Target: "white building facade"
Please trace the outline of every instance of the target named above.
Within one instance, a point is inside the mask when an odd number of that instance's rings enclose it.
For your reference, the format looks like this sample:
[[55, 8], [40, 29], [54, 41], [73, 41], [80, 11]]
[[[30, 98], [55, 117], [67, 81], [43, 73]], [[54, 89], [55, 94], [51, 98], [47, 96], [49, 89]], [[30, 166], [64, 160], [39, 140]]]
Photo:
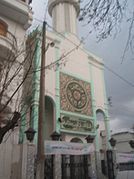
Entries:
[[[20, 87], [17, 92], [15, 92], [20, 84], [23, 78], [23, 68], [21, 64], [24, 60], [25, 56], [25, 52], [26, 30], [31, 26], [32, 20], [32, 16], [33, 14], [29, 5], [29, 0], [1, 0], [0, 3], [0, 128], [4, 127], [8, 123], [10, 123], [10, 119], [12, 119], [13, 113], [18, 110], [21, 101], [21, 98], [17, 96], [21, 95], [22, 88]], [[2, 142], [0, 145], [0, 178], [4, 179], [15, 178], [21, 178], [20, 164], [21, 158], [21, 150], [19, 145], [17, 145], [18, 141], [19, 135], [18, 127], [8, 131], [4, 137]], [[17, 72], [17, 68], [19, 70], [20, 65], [20, 71]], [[16, 95], [13, 95], [14, 91]], [[9, 102], [7, 101], [12, 98]]]
[[[109, 121], [104, 75], [104, 67], [103, 60], [87, 51], [84, 47], [82, 42], [77, 35], [77, 17], [79, 16], [80, 8], [78, 0], [49, 0], [48, 7], [49, 14], [52, 18], [52, 27], [47, 24], [52, 31], [46, 31], [46, 45], [47, 49], [45, 52], [46, 59], [45, 60], [45, 83], [44, 98], [45, 102], [44, 123], [43, 127], [44, 131], [44, 141], [51, 140], [51, 134], [55, 131], [61, 135], [61, 140], [67, 142], [71, 142], [87, 144], [86, 136], [90, 139], [94, 138], [95, 154], [93, 158], [97, 171], [93, 171], [98, 175], [98, 179], [107, 177], [103, 173], [101, 167], [101, 160], [106, 161], [106, 151], [110, 148], [109, 141], [110, 137], [109, 126]], [[40, 31], [36, 30], [39, 37], [37, 35], [37, 52], [34, 61], [35, 74], [32, 79], [33, 79], [31, 98], [31, 102], [26, 105], [31, 105], [31, 127], [38, 131], [39, 85], [41, 54], [41, 40]], [[22, 143], [26, 141], [24, 132], [27, 128], [22, 125], [20, 139]], [[103, 118], [100, 122], [97, 116], [98, 112], [102, 114]], [[35, 137], [35, 145], [37, 142], [37, 134]], [[25, 116], [25, 120], [29, 120], [27, 116]], [[51, 47], [53, 42], [55, 47]], [[105, 134], [101, 135], [103, 131]]]
[[[112, 136], [116, 141], [115, 150], [114, 148], [116, 155], [116, 164], [117, 166], [116, 171], [117, 175], [117, 179], [128, 179], [126, 178], [132, 179], [134, 174], [134, 133], [133, 129], [123, 129], [118, 131], [117, 131], [112, 134]], [[132, 141], [132, 146], [130, 145], [130, 141]]]

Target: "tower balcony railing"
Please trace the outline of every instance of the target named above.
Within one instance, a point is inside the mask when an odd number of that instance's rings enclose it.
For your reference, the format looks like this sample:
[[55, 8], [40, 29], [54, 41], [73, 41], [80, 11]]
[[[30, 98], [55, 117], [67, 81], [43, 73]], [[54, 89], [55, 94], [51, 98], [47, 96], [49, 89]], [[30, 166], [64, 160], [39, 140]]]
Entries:
[[17, 41], [15, 37], [12, 33], [8, 31], [4, 31], [0, 29], [0, 46], [1, 50], [0, 53], [0, 57], [5, 58], [8, 56], [6, 55], [14, 56], [16, 52], [17, 48]]
[[13, 45], [16, 49], [17, 45], [17, 41], [15, 37], [11, 32], [7, 31], [1, 31], [1, 28], [0, 31], [0, 36], [4, 36], [6, 38], [11, 42], [12, 42]]
[[23, 26], [25, 30], [29, 28], [31, 26], [33, 18], [33, 14], [32, 9], [29, 4], [33, 1], [31, 0], [0, 0], [0, 17], [2, 14], [2, 18], [3, 16], [7, 16], [5, 17], [8, 18], [12, 21], [18, 23]]

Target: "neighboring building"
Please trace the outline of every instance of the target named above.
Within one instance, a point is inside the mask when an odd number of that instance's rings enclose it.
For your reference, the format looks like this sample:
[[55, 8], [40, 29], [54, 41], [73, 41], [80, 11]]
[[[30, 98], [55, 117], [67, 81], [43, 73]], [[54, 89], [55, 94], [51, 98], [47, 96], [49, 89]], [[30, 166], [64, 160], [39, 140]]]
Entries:
[[133, 149], [131, 147], [129, 143], [130, 140], [134, 140], [134, 130], [130, 129], [123, 129], [119, 130], [111, 134], [111, 135], [115, 140], [116, 138], [116, 145], [115, 147], [117, 152], [122, 153], [133, 153]]
[[[0, 82], [0, 110], [5, 104], [18, 87], [20, 82], [22, 81], [23, 75], [23, 66], [20, 64], [22, 63], [25, 57], [25, 50], [26, 34], [26, 30], [31, 26], [32, 20], [32, 14], [33, 14], [28, 3], [30, 1], [26, 0], [2, 0], [0, 3], [0, 75], [1, 73]], [[9, 120], [7, 116], [8, 113], [11, 113], [19, 109], [17, 109], [19, 105], [22, 106], [19, 103], [18, 98], [18, 93], [16, 93], [8, 104], [4, 113], [4, 109], [0, 115], [0, 126], [7, 122], [5, 120]], [[4, 94], [3, 92], [3, 88], [4, 84], [6, 86], [4, 89]], [[19, 95], [20, 97], [21, 95], [21, 90], [18, 90], [20, 94]], [[15, 71], [17, 75], [15, 77]], [[5, 112], [5, 116], [4, 118], [4, 114]]]
[[134, 141], [134, 130], [130, 129], [122, 129], [117, 131], [113, 133], [112, 132], [112, 136], [116, 141], [116, 145], [114, 151], [115, 149], [116, 155], [116, 163], [118, 167], [116, 168], [117, 170], [117, 179], [128, 179], [126, 178], [132, 179], [134, 174], [134, 150], [129, 143], [130, 141]]
[[[15, 71], [24, 59], [24, 55], [26, 35], [26, 30], [31, 26], [32, 20], [32, 16], [33, 14], [29, 5], [29, 0], [0, 0], [0, 112], [6, 102], [11, 96], [17, 88], [17, 84], [18, 85], [22, 79], [23, 74], [23, 66], [18, 73], [16, 71], [16, 77], [12, 79], [12, 77], [15, 73]], [[0, 178], [3, 179], [16, 178], [20, 178], [19, 172], [20, 172], [19, 168], [19, 164], [21, 155], [20, 156], [21, 151], [18, 147], [14, 145], [18, 143], [19, 134], [18, 127], [9, 131], [5, 136], [2, 144], [0, 144]], [[18, 99], [18, 95], [21, 95], [21, 90], [19, 90], [19, 94], [18, 92], [7, 105], [5, 109], [0, 113], [0, 127], [4, 126], [8, 123], [12, 116], [14, 111], [18, 109], [18, 105], [20, 105], [20, 101]], [[4, 86], [4, 77], [7, 77], [6, 86], [3, 94], [2, 89]]]
[[[98, 175], [103, 176], [100, 178], [106, 178], [101, 174], [100, 156], [100, 152], [103, 148], [104, 153], [109, 147], [110, 132], [109, 131], [109, 120], [107, 104], [107, 99], [105, 90], [104, 69], [104, 65], [102, 60], [89, 52], [83, 47], [83, 44], [77, 36], [77, 18], [79, 15], [80, 9], [78, 0], [49, 0], [48, 7], [49, 13], [52, 18], [53, 25], [52, 30], [46, 32], [46, 41], [47, 51], [45, 52], [46, 58], [45, 86], [44, 95], [45, 101], [44, 128], [44, 140], [51, 140], [51, 134], [55, 131], [61, 134], [61, 141], [83, 143], [87, 143], [85, 138], [88, 136], [95, 138], [94, 145], [95, 143], [95, 162]], [[34, 60], [34, 74], [32, 78], [33, 82], [31, 87], [32, 91], [31, 95], [25, 97], [29, 100], [27, 106], [31, 105], [29, 115], [25, 116], [22, 121], [22, 126], [20, 136], [20, 142], [26, 141], [24, 132], [27, 128], [23, 124], [29, 121], [32, 127], [38, 132], [38, 117], [39, 95], [39, 76], [41, 56], [41, 42], [40, 31], [37, 30], [36, 53]], [[98, 112], [103, 114], [103, 119], [98, 131], [99, 123], [96, 116]], [[105, 131], [105, 135], [103, 138], [103, 147], [100, 141], [101, 135], [100, 137], [101, 131]], [[29, 84], [28, 81], [24, 87], [26, 93], [26, 89]], [[105, 160], [105, 155], [102, 155], [102, 160]], [[35, 137], [35, 144], [37, 141], [37, 134]], [[55, 47], [51, 47], [53, 42]], [[31, 38], [34, 33], [28, 38]], [[28, 118], [31, 114], [31, 119]]]

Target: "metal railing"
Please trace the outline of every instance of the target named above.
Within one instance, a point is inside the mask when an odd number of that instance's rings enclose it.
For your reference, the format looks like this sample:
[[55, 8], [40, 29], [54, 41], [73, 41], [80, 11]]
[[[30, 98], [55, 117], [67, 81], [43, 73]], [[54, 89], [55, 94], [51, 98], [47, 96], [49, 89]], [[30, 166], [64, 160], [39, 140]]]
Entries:
[[10, 45], [11, 44], [13, 49], [16, 49], [17, 47], [17, 42], [16, 38], [12, 33], [8, 31], [3, 31], [5, 32], [0, 31], [0, 36], [2, 36], [6, 38], [10, 41]]

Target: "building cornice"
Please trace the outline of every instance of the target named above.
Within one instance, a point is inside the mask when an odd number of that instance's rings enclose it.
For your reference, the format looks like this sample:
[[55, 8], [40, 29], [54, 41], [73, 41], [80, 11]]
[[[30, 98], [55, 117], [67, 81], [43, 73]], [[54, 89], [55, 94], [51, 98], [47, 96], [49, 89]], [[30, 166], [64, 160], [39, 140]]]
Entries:
[[48, 11], [51, 17], [52, 15], [52, 11], [55, 6], [60, 3], [68, 3], [74, 5], [75, 9], [76, 9], [77, 15], [78, 17], [80, 10], [79, 1], [77, 0], [49, 0], [48, 7]]

